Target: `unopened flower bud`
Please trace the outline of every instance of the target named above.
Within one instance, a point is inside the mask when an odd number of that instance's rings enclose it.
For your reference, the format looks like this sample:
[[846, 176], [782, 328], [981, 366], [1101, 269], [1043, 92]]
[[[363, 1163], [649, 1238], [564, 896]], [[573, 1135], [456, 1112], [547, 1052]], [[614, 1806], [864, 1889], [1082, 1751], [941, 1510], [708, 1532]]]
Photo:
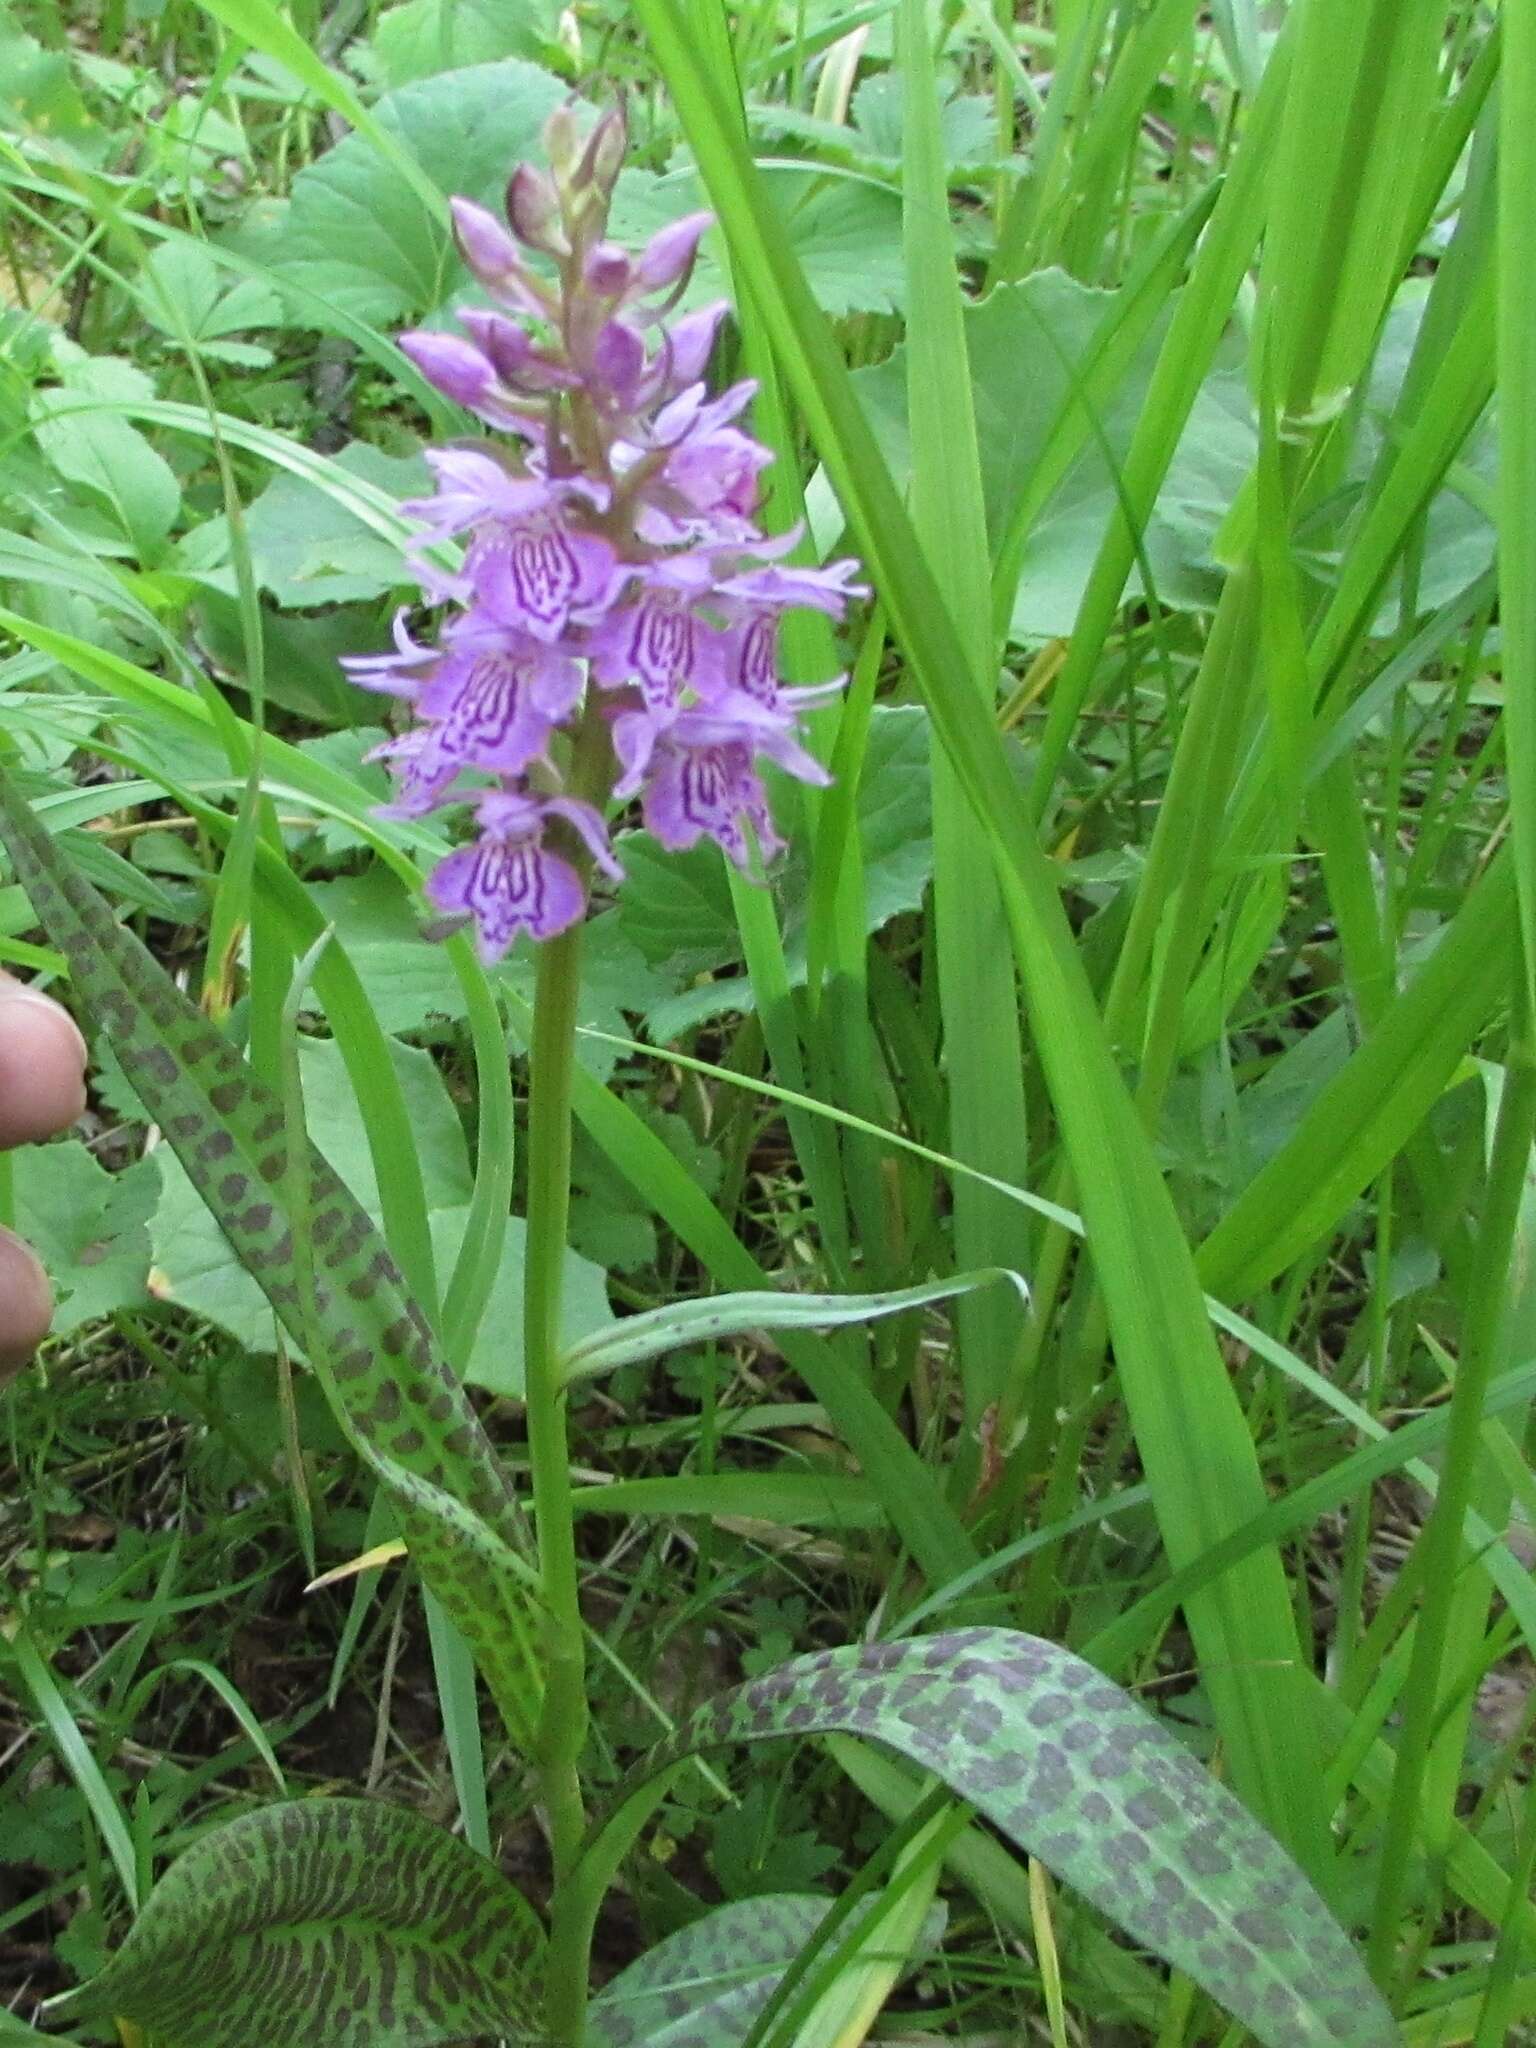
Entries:
[[494, 381], [492, 365], [479, 348], [453, 335], [418, 330], [404, 333], [398, 337], [398, 345], [428, 380], [447, 397], [461, 405], [472, 407], [482, 403]]
[[663, 229], [651, 239], [639, 258], [638, 277], [642, 288], [648, 291], [663, 289], [675, 283], [693, 262], [701, 236], [714, 223], [714, 215], [707, 211], [701, 211], [687, 216]]
[[593, 378], [623, 407], [633, 402], [645, 365], [645, 348], [640, 336], [623, 322], [610, 319], [599, 331], [592, 349], [591, 366]]
[[464, 198], [454, 197], [450, 204], [456, 240], [464, 261], [480, 282], [494, 287], [523, 272], [522, 260], [516, 245], [497, 219], [488, 209]]
[[527, 363], [533, 351], [531, 342], [525, 329], [503, 315], [481, 309], [467, 308], [458, 314], [459, 320], [494, 367], [497, 375], [507, 382], [513, 380]]
[[580, 159], [582, 140], [574, 105], [568, 100], [557, 106], [546, 120], [541, 137], [544, 155], [558, 184], [563, 184], [569, 179]]
[[605, 200], [610, 196], [624, 161], [628, 146], [628, 130], [625, 112], [621, 106], [612, 109], [599, 120], [589, 140], [584, 154], [571, 182], [574, 191], [595, 190]]
[[583, 280], [601, 298], [616, 299], [629, 287], [634, 275], [633, 265], [627, 252], [614, 243], [604, 241], [593, 244], [583, 260]]
[[681, 391], [699, 380], [703, 375], [721, 323], [729, 308], [728, 302], [720, 300], [684, 317], [673, 326], [658, 351], [657, 366], [661, 374], [663, 390], [669, 393]]
[[507, 215], [514, 231], [523, 242], [548, 254], [558, 256], [569, 253], [569, 245], [560, 225], [560, 199], [554, 183], [533, 165], [523, 162], [514, 172], [507, 187], [506, 204]]

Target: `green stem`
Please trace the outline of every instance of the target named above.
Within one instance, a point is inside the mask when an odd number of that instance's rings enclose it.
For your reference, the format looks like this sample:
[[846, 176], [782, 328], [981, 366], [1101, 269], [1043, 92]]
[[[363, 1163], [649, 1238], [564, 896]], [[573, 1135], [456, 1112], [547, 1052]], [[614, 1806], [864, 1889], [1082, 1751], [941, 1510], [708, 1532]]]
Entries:
[[551, 1837], [555, 1895], [546, 1998], [549, 2039], [563, 2048], [581, 2048], [587, 1992], [587, 1947], [569, 1926], [561, 1895], [576, 1859], [586, 1826], [578, 1770], [587, 1724], [583, 1635], [573, 1517], [560, 1341], [562, 1281], [567, 1232], [571, 1141], [571, 1087], [583, 928], [579, 924], [539, 948], [530, 1073], [524, 1319], [527, 1430], [540, 1571], [545, 1607], [545, 1690], [534, 1759]]
[[1536, 1058], [1524, 1003], [1517, 1003], [1488, 1177], [1487, 1195], [1468, 1286], [1463, 1340], [1436, 1504], [1415, 1548], [1423, 1561], [1424, 1594], [1405, 1691], [1404, 1720], [1386, 1825], [1369, 1960], [1378, 1983], [1388, 1983], [1400, 1933], [1431, 1743], [1444, 1704], [1441, 1681], [1447, 1625], [1459, 1581], [1465, 1521], [1478, 1471], [1483, 1410], [1489, 1381], [1497, 1365], [1508, 1301], [1515, 1237], [1536, 1118]]

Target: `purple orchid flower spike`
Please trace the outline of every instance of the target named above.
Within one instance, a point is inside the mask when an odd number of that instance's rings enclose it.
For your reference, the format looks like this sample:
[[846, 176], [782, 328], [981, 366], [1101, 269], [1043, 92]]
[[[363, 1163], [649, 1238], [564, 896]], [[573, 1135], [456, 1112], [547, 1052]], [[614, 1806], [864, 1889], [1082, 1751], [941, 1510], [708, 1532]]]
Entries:
[[785, 688], [778, 670], [779, 625], [786, 610], [809, 605], [835, 620], [862, 591], [852, 561], [819, 568], [789, 564], [801, 534], [763, 535], [757, 520], [762, 473], [772, 458], [740, 423], [756, 387], [745, 381], [712, 396], [704, 376], [728, 308], [723, 300], [673, 318], [713, 217], [696, 212], [660, 230], [635, 254], [609, 236], [609, 206], [627, 142], [622, 112], [609, 112], [585, 135], [581, 110], [567, 103], [546, 124], [547, 169], [520, 165], [508, 185], [506, 223], [469, 199], [452, 202], [458, 249], [491, 303], [461, 314], [462, 334], [413, 331], [400, 346], [433, 385], [511, 440], [430, 450], [435, 491], [403, 508], [420, 527], [408, 550], [426, 599], [449, 610], [434, 645], [414, 638], [404, 610], [395, 618], [393, 651], [347, 660], [351, 680], [406, 707], [412, 723], [375, 750], [398, 779], [390, 814], [417, 819], [452, 804], [473, 807], [474, 835], [433, 869], [426, 893], [449, 927], [472, 922], [483, 959], [497, 961], [522, 933], [539, 942], [571, 928], [586, 911], [591, 873], [621, 876], [593, 790], [621, 805], [637, 798], [644, 824], [665, 848], [682, 850], [711, 839], [743, 870], [780, 850], [761, 773], [764, 762], [809, 785], [829, 780], [800, 737], [801, 715], [843, 687]]

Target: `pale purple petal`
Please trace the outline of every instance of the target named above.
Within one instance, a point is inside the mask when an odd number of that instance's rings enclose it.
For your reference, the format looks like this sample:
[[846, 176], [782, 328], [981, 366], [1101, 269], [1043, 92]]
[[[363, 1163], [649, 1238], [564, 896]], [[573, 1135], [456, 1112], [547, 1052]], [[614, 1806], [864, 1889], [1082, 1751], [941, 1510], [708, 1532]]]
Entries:
[[533, 351], [533, 345], [525, 328], [502, 314], [479, 308], [467, 308], [456, 316], [504, 380], [515, 378], [528, 361]]
[[646, 591], [639, 602], [613, 611], [590, 633], [588, 645], [597, 679], [610, 689], [637, 681], [648, 704], [658, 709], [676, 706], [684, 688], [711, 689], [722, 672], [725, 636], [699, 619], [685, 599], [670, 591]]
[[487, 209], [466, 198], [456, 197], [450, 203], [456, 241], [467, 266], [480, 282], [520, 310], [547, 315], [555, 303], [551, 291], [528, 270], [520, 251], [499, 220]]
[[593, 345], [591, 361], [591, 379], [622, 408], [627, 408], [635, 402], [644, 366], [644, 344], [634, 330], [619, 320], [609, 320], [600, 330]]
[[689, 508], [702, 515], [723, 512], [745, 518], [753, 512], [758, 497], [758, 474], [773, 460], [770, 450], [737, 429], [726, 428], [708, 436], [692, 437], [674, 451], [659, 474], [659, 484], [678, 495]]
[[638, 281], [645, 291], [655, 291], [669, 287], [679, 279], [694, 260], [701, 237], [714, 223], [714, 215], [706, 210], [691, 214], [661, 230], [648, 243], [639, 260]]
[[807, 606], [839, 618], [850, 600], [868, 595], [867, 587], [853, 582], [860, 566], [854, 560], [842, 560], [822, 568], [768, 566], [746, 571], [721, 581], [719, 588], [726, 598], [739, 598], [754, 604], [782, 607]]
[[622, 773], [612, 792], [617, 799], [627, 800], [638, 792], [650, 763], [658, 737], [665, 728], [665, 721], [644, 710], [625, 710], [612, 720], [611, 741]]
[[377, 816], [413, 820], [427, 815], [442, 805], [463, 764], [445, 756], [434, 743], [431, 728], [418, 727], [369, 751], [364, 760], [387, 760], [395, 777], [395, 793], [389, 803], [377, 807]]
[[401, 606], [391, 622], [396, 652], [391, 654], [340, 656], [340, 665], [352, 683], [362, 688], [409, 699], [416, 695], [422, 681], [439, 659], [438, 650], [418, 644], [411, 639], [406, 623], [410, 607]]
[[594, 807], [577, 799], [554, 797], [544, 800], [545, 813], [563, 818], [575, 829], [586, 845], [595, 863], [615, 882], [624, 880], [624, 870], [612, 852], [603, 820]]
[[647, 372], [646, 393], [648, 401], [668, 397], [694, 384], [702, 377], [723, 319], [730, 309], [727, 301], [722, 300], [680, 318], [660, 339]]
[[777, 652], [779, 619], [776, 613], [763, 611], [752, 617], [732, 634], [726, 670], [733, 686], [754, 701], [772, 709], [778, 708], [780, 692]]
[[741, 740], [688, 741], [674, 728], [659, 737], [642, 797], [642, 812], [647, 829], [667, 850], [685, 851], [705, 836], [711, 837], [737, 866], [745, 869], [751, 860], [746, 828], [750, 824], [765, 858], [770, 858], [782, 846], [772, 826], [762, 785], [751, 765], [751, 752]]
[[476, 600], [498, 624], [523, 630], [544, 641], [554, 641], [573, 618], [602, 614], [625, 579], [625, 569], [608, 541], [570, 527], [552, 515], [517, 522], [494, 520], [479, 527], [471, 540], [465, 566]]
[[533, 641], [498, 644], [497, 636], [482, 636], [449, 654], [418, 699], [418, 715], [433, 721], [433, 739], [442, 756], [489, 773], [516, 775], [545, 754], [555, 725], [573, 709], [582, 694], [582, 670], [577, 662]]

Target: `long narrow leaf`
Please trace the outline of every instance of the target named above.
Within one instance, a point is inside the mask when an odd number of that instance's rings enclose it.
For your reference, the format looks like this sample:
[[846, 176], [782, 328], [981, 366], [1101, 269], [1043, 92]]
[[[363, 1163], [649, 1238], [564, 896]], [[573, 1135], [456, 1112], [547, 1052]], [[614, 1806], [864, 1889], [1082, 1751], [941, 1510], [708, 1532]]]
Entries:
[[[473, 1644], [504, 1712], [521, 1722], [531, 1680], [526, 1653], [531, 1625], [522, 1512], [472, 1409], [368, 1216], [318, 1152], [308, 1162], [312, 1208], [309, 1230], [316, 1271], [313, 1311], [327, 1354], [312, 1361], [327, 1377], [352, 1438], [394, 1496], [414, 1552], [452, 1618]], [[116, 1057], [241, 1260], [301, 1346], [307, 1324], [295, 1267], [294, 1226], [281, 1204], [291, 1174], [292, 1141], [280, 1103], [66, 861], [0, 772], [0, 829], [41, 924], [65, 956], [90, 1023], [108, 1036]]]

